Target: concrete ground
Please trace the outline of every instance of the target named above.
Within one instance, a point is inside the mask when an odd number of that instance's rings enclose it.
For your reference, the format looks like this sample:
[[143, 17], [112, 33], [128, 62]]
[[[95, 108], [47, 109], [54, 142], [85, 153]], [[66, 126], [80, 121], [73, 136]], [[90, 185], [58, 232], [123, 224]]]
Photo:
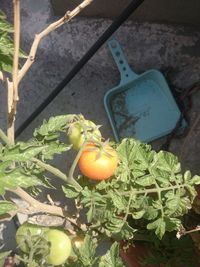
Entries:
[[[128, 21], [113, 35], [121, 44], [131, 66], [136, 73], [141, 73], [152, 68], [165, 72], [170, 68], [169, 79], [174, 85], [184, 90], [200, 80], [200, 30], [196, 28], [182, 25], [173, 25], [154, 23]], [[52, 33], [41, 42], [38, 51], [36, 61], [21, 84], [17, 118], [16, 123], [18, 128], [59, 83], [111, 23], [108, 19], [83, 18], [79, 17]], [[105, 44], [67, 86], [41, 114], [21, 135], [18, 139], [23, 140], [30, 138], [34, 128], [38, 126], [44, 119], [54, 115], [73, 113], [82, 113], [85, 117], [94, 121], [102, 126], [102, 131], [105, 138], [112, 138], [112, 132], [103, 105], [103, 97], [106, 91], [119, 83], [119, 73], [106, 44]], [[22, 18], [22, 28], [21, 47], [28, 53], [35, 33], [39, 32], [49, 24], [57, 19], [52, 12], [50, 1], [30, 0], [21, 2]], [[182, 160], [184, 168], [189, 168], [196, 173], [200, 173], [199, 157], [200, 145], [197, 141], [200, 135], [199, 122], [194, 128], [189, 137], [173, 140], [170, 149], [178, 155], [182, 152]], [[0, 128], [6, 129], [5, 111], [6, 95], [5, 89], [0, 87]], [[193, 104], [189, 114], [192, 124], [200, 112], [200, 91], [193, 95]], [[11, 7], [11, 1], [1, 0], [0, 8], [7, 13], [9, 18], [12, 14]], [[61, 161], [60, 158], [54, 162], [65, 171], [65, 160]], [[8, 232], [11, 240], [6, 246], [12, 248], [15, 243]]]

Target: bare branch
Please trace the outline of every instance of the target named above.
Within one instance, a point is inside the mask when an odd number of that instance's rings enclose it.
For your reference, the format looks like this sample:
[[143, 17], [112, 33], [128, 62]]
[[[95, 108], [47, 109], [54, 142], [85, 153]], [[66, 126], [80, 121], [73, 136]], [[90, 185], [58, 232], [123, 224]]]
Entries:
[[[18, 101], [18, 72], [19, 58], [20, 40], [20, 0], [13, 0], [14, 10], [14, 47], [13, 66], [13, 71], [12, 75], [13, 81], [13, 94], [14, 92], [13, 100], [14, 102]], [[14, 106], [16, 105], [13, 102]]]
[[176, 235], [177, 238], [179, 239], [183, 236], [187, 234], [195, 233], [196, 232], [200, 231], [200, 226], [197, 226], [196, 228], [189, 230], [184, 229], [182, 226], [181, 230], [180, 228]]
[[22, 208], [20, 211], [20, 213], [28, 214], [41, 213], [39, 212], [55, 215], [60, 216], [64, 218], [68, 221], [73, 225], [84, 231], [86, 230], [86, 225], [80, 223], [75, 219], [70, 216], [67, 211], [64, 210], [60, 207], [54, 205], [50, 205], [43, 203], [42, 203], [35, 199], [31, 196], [25, 191], [19, 187], [17, 189], [13, 190], [9, 189], [9, 191], [13, 192], [15, 194], [25, 201], [31, 206], [23, 210]]
[[4, 76], [2, 71], [0, 71], [0, 80], [4, 81]]
[[8, 139], [10, 144], [14, 144], [14, 133], [15, 117], [13, 113], [12, 105], [13, 103], [13, 88], [12, 81], [11, 83], [7, 77], [6, 81], [7, 93], [7, 106], [8, 110], [7, 127], [7, 133]]
[[64, 24], [64, 23], [68, 22], [79, 13], [94, 0], [84, 0], [82, 3], [73, 10], [70, 12], [71, 11], [67, 11], [65, 15], [62, 18], [51, 24], [45, 29], [41, 32], [35, 35], [35, 36], [28, 58], [22, 68], [19, 72], [18, 78], [18, 82], [20, 82], [35, 60], [35, 56], [38, 48], [38, 46], [41, 40], [51, 32], [53, 31]]

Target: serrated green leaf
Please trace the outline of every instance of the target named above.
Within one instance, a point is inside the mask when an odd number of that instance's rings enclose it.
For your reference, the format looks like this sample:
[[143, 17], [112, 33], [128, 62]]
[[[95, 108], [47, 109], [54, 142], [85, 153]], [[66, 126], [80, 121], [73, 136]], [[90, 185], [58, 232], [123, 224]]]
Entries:
[[102, 190], [103, 190], [110, 186], [110, 183], [104, 180], [100, 182], [96, 185], [96, 189], [101, 191]]
[[152, 205], [154, 208], [158, 210], [162, 209], [163, 204], [161, 200], [160, 202], [159, 198], [158, 200], [154, 200], [152, 201]]
[[194, 175], [196, 176], [193, 176], [189, 182], [191, 185], [199, 185], [200, 183], [200, 176], [198, 175]]
[[180, 202], [180, 197], [181, 196], [177, 195], [172, 194], [170, 198], [169, 197], [165, 204], [166, 209], [165, 212], [166, 215], [171, 215], [175, 213], [179, 208]]
[[99, 267], [125, 267], [125, 266], [122, 261], [119, 255], [119, 245], [116, 241], [115, 243], [113, 243], [109, 251], [103, 256], [101, 258], [99, 265]]
[[192, 204], [191, 201], [188, 196], [183, 196], [185, 197], [181, 197], [180, 200], [178, 209], [174, 212], [173, 216], [175, 217], [179, 217], [182, 216], [188, 212], [188, 210], [192, 208]]
[[184, 181], [186, 182], [190, 181], [190, 180], [192, 176], [190, 171], [188, 169], [184, 174]]
[[80, 192], [77, 192], [76, 188], [69, 184], [65, 185], [67, 186], [62, 186], [62, 189], [64, 193], [67, 198], [75, 198], [79, 196]]
[[166, 217], [164, 218], [166, 225], [166, 231], [171, 232], [175, 230], [181, 229], [180, 228], [181, 224], [181, 220], [176, 218]]
[[84, 239], [83, 245], [79, 248], [75, 248], [75, 254], [76, 254], [78, 259], [77, 266], [90, 267], [94, 266], [98, 259], [99, 258], [95, 257], [96, 252], [97, 244], [92, 236], [88, 235], [86, 235]]
[[177, 157], [171, 153], [169, 152], [163, 151], [161, 151], [154, 155], [154, 160], [152, 164], [155, 169], [156, 166], [156, 168], [164, 171], [177, 173], [181, 171], [180, 164]]
[[39, 185], [43, 185], [43, 184], [37, 177], [32, 175], [32, 176], [25, 174], [21, 169], [17, 169], [17, 168], [9, 172], [2, 174], [1, 172], [0, 177], [0, 194], [3, 195], [5, 194], [5, 190], [11, 188], [9, 189], [13, 189], [19, 186], [19, 187], [26, 188], [33, 186]]
[[195, 188], [193, 186], [187, 185], [186, 188], [188, 191], [191, 197], [190, 198], [193, 203], [194, 198], [197, 196], [197, 192]]
[[46, 143], [46, 144], [45, 148], [41, 151], [42, 153], [41, 152], [43, 159], [49, 160], [54, 158], [52, 157], [56, 154], [60, 154], [67, 151], [71, 148], [71, 145], [67, 145], [63, 143], [58, 142], [56, 141], [57, 142]]
[[8, 212], [16, 210], [17, 208], [12, 202], [6, 201], [0, 201], [0, 215], [2, 215], [8, 213]]
[[68, 114], [70, 115], [64, 115], [53, 117], [51, 117], [48, 121], [44, 121], [42, 125], [34, 131], [34, 136], [36, 137], [39, 135], [45, 137], [43, 136], [47, 136], [50, 134], [66, 130], [67, 124], [68, 123], [74, 120], [75, 115]]
[[142, 177], [136, 179], [136, 183], [139, 185], [146, 187], [150, 186], [154, 184], [155, 184], [155, 178], [151, 175], [146, 175]]
[[45, 146], [31, 146], [24, 150], [22, 150], [19, 143], [12, 147], [7, 147], [9, 148], [5, 149], [3, 155], [0, 155], [0, 160], [5, 161], [14, 161], [18, 162], [23, 161], [28, 161], [30, 160], [37, 155], [43, 150], [47, 147]]
[[4, 19], [5, 20], [6, 19], [6, 15], [1, 9], [0, 12], [0, 19]]
[[111, 198], [114, 206], [118, 209], [121, 210], [125, 210], [127, 205], [127, 202], [124, 197], [119, 195], [114, 191], [111, 191], [111, 189], [108, 193], [108, 194]]
[[137, 229], [133, 229], [126, 221], [122, 226], [120, 230], [119, 228], [117, 231], [112, 232], [112, 237], [116, 240], [120, 241], [121, 240], [129, 240], [133, 238], [135, 233], [136, 231], [137, 233]]
[[12, 56], [8, 55], [4, 55], [1, 51], [1, 47], [0, 49], [0, 70], [5, 71], [11, 73], [12, 71], [12, 61], [13, 63], [12, 58], [13, 60]]
[[147, 206], [145, 209], [145, 211], [144, 218], [148, 220], [152, 220], [157, 218], [159, 213], [157, 212], [159, 211], [151, 206]]
[[7, 22], [8, 21], [2, 20], [1, 16], [0, 18], [0, 31], [6, 31], [4, 32], [12, 33], [14, 31], [12, 25]]
[[145, 210], [141, 210], [139, 211], [135, 211], [131, 214], [134, 220], [135, 219], [141, 219], [145, 213]]
[[166, 230], [166, 223], [163, 218], [160, 218], [155, 221], [148, 224], [147, 227], [148, 230], [155, 230], [155, 232], [159, 239], [163, 239], [162, 238]]

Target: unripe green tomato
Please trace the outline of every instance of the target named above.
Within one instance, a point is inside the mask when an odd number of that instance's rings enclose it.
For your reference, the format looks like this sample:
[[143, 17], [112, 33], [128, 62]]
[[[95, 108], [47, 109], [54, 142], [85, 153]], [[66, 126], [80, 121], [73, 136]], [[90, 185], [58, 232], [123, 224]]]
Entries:
[[49, 230], [49, 228], [45, 227], [40, 227], [40, 226], [28, 223], [23, 223], [18, 229], [16, 233], [16, 242], [18, 246], [23, 252], [27, 253], [29, 252], [29, 248], [27, 242], [27, 237], [34, 238], [35, 236], [39, 236], [43, 234], [44, 234], [44, 232]]
[[[72, 126], [68, 135], [68, 137], [70, 144], [72, 144], [74, 149], [77, 150], [79, 150], [83, 144], [85, 140], [85, 136], [84, 131], [80, 122], [76, 122], [78, 123], [74, 123], [74, 125]], [[94, 131], [91, 129], [96, 127], [96, 126], [92, 121], [88, 120], [84, 120], [83, 123], [89, 128], [86, 128], [89, 135], [90, 133], [92, 137], [93, 135], [94, 140], [100, 141], [101, 139], [101, 134], [99, 130], [100, 129], [95, 129]]]
[[55, 266], [63, 264], [68, 258], [70, 256], [72, 248], [70, 238], [62, 231], [55, 229], [53, 229], [46, 232], [45, 232], [44, 236], [46, 240], [50, 243], [50, 252], [48, 256], [46, 257], [47, 263], [52, 265]]

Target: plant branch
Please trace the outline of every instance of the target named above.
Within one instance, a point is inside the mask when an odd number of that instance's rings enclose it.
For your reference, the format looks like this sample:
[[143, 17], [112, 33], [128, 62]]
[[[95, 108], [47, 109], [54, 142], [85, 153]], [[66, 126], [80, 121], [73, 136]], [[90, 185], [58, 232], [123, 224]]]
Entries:
[[86, 230], [86, 228], [84, 224], [80, 224], [76, 219], [71, 218], [67, 211], [64, 210], [60, 207], [53, 205], [46, 204], [39, 201], [35, 199], [31, 196], [25, 191], [19, 187], [13, 190], [11, 189], [7, 189], [12, 192], [28, 203], [31, 206], [27, 209], [22, 210], [24, 209], [18, 210], [22, 213], [29, 214], [37, 213], [41, 213], [39, 212], [50, 214], [59, 216], [64, 218], [72, 224], [84, 231]]
[[14, 10], [14, 47], [13, 66], [13, 70], [12, 74], [13, 80], [13, 94], [14, 92], [13, 99], [13, 103], [14, 107], [12, 108], [15, 108], [16, 102], [19, 98], [18, 93], [18, 74], [19, 58], [20, 40], [20, 0], [13, 0]]
[[36, 162], [37, 165], [43, 168], [56, 176], [66, 182], [67, 182], [76, 187], [77, 190], [80, 191], [82, 190], [82, 188], [79, 184], [74, 178], [70, 179], [62, 172], [58, 169], [50, 165], [43, 162], [36, 158], [34, 158], [33, 161]]
[[198, 226], [195, 228], [190, 230], [186, 230], [183, 228], [182, 228], [177, 232], [176, 237], [179, 239], [183, 236], [187, 234], [190, 234], [195, 232], [200, 231], [200, 226]]
[[0, 139], [4, 140], [2, 141], [5, 142], [7, 144], [9, 144], [9, 140], [6, 134], [0, 129]]
[[0, 80], [4, 81], [4, 76], [2, 71], [0, 71]]
[[19, 72], [18, 78], [18, 82], [22, 81], [21, 80], [34, 62], [39, 43], [40, 43], [40, 41], [50, 33], [56, 29], [61, 26], [65, 23], [68, 22], [79, 13], [94, 0], [85, 0], [73, 10], [70, 12], [71, 11], [67, 11], [63, 17], [55, 22], [51, 24], [45, 29], [41, 32], [35, 35], [35, 37], [32, 45], [30, 51], [28, 58], [23, 66]]
[[[160, 192], [160, 193], [164, 191], [166, 191], [182, 188], [187, 187], [188, 184], [184, 184], [186, 183], [183, 184], [170, 186], [168, 187], [152, 189], [148, 189], [140, 190], [132, 189], [131, 194], [137, 195], [138, 194], [147, 194], [158, 193], [159, 190]], [[121, 195], [125, 196], [129, 196], [130, 194], [130, 192], [126, 191], [128, 192], [120, 192]], [[107, 197], [105, 194], [104, 197]], [[116, 190], [115, 190], [116, 192], [118, 191]]]
[[82, 153], [86, 146], [88, 142], [84, 142], [82, 146], [79, 150], [71, 166], [69, 172], [69, 176], [68, 174], [69, 178], [69, 181], [73, 180], [74, 178], [73, 179], [74, 172], [79, 160]]

